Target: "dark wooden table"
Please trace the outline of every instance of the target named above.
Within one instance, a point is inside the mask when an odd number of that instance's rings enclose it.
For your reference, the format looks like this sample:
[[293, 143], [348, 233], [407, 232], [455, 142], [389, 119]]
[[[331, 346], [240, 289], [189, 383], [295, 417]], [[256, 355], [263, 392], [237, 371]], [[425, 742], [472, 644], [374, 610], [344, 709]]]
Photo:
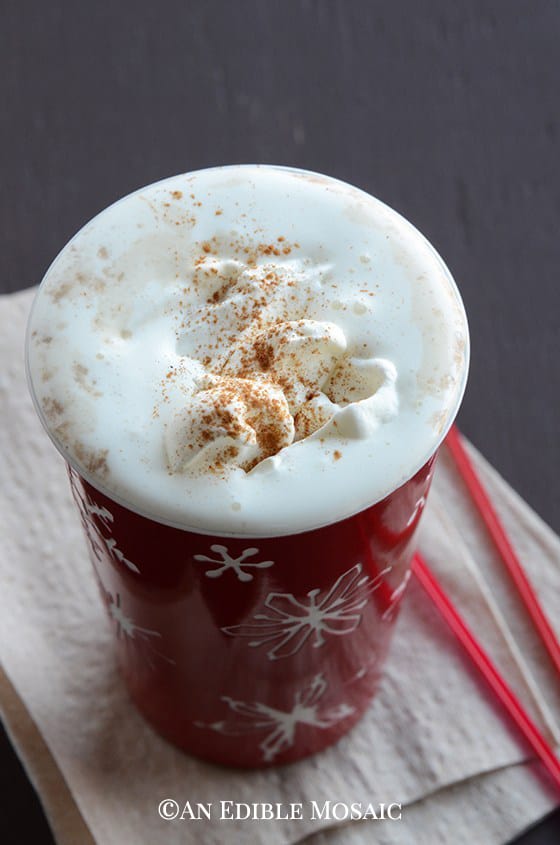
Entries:
[[[171, 174], [220, 163], [261, 162], [288, 164], [325, 172], [366, 188], [411, 219], [439, 249], [458, 280], [469, 314], [473, 346], [471, 378], [459, 421], [464, 431], [517, 490], [556, 530], [560, 529], [558, 398], [560, 391], [558, 352], [560, 237], [560, 120], [558, 108], [560, 5], [552, 0], [472, 0], [467, 4], [361, 0], [165, 0], [159, 3], [135, 0], [83, 5], [65, 0], [4, 0], [0, 38], [2, 109], [1, 225], [3, 268], [0, 290], [11, 291], [37, 284], [50, 260], [80, 225], [111, 201], [135, 188]], [[52, 842], [38, 802], [5, 738], [0, 753], [0, 840], [4, 842]], [[537, 833], [525, 843], [557, 843], [560, 826], [558, 815]]]

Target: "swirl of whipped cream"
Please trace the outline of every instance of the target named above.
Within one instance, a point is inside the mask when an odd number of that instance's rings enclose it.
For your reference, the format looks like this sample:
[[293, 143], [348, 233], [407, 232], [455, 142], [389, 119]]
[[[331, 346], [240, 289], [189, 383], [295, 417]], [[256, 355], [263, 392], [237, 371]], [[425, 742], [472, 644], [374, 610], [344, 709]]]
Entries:
[[333, 323], [306, 319], [294, 321], [279, 321], [259, 331], [250, 333], [247, 338], [242, 336], [222, 369], [223, 373], [241, 376], [261, 376], [282, 387], [292, 413], [296, 413], [302, 404], [319, 391], [332, 372], [335, 364], [346, 349], [346, 339], [342, 330]]
[[167, 424], [165, 434], [165, 445], [169, 469], [173, 472], [181, 472], [188, 468], [221, 469], [228, 463], [247, 470], [294, 441], [294, 423], [286, 399], [279, 388], [263, 380], [208, 375], [203, 378], [201, 388], [191, 399]]
[[166, 429], [166, 447], [169, 469], [174, 472], [201, 465], [220, 469], [227, 463], [247, 470], [297, 439], [307, 436], [330, 420], [337, 407], [324, 396], [320, 399], [320, 392], [346, 348], [346, 341], [343, 331], [332, 323], [303, 319], [296, 321], [279, 321], [257, 331], [251, 330], [241, 335], [225, 364], [219, 364], [219, 373], [209, 374], [202, 379], [202, 389], [194, 394], [185, 408], [175, 414]]

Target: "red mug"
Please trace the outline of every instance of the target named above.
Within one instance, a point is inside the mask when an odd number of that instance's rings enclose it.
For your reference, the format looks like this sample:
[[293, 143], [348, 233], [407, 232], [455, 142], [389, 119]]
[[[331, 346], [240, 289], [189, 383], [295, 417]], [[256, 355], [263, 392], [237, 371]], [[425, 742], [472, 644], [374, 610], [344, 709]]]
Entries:
[[363, 715], [376, 689], [402, 595], [408, 581], [416, 531], [433, 475], [435, 454], [411, 479], [378, 503], [350, 517], [318, 529], [290, 535], [264, 538], [211, 536], [170, 527], [137, 514], [104, 495], [69, 467], [71, 485], [81, 516], [100, 590], [115, 632], [119, 664], [133, 702], [155, 729], [168, 740], [193, 755], [221, 764], [250, 767], [289, 763], [326, 748], [347, 732]]
[[[115, 630], [120, 664], [132, 699], [151, 724], [174, 744], [205, 759], [240, 767], [288, 763], [329, 746], [357, 722], [374, 693], [410, 569], [415, 532], [427, 496], [437, 446], [455, 414], [464, 389], [468, 359], [468, 335], [463, 306], [445, 265], [421, 235], [391, 209], [355, 188], [319, 174], [278, 167], [243, 165], [182, 174], [139, 190], [104, 211], [73, 238], [47, 273], [29, 321], [27, 363], [31, 392], [43, 424], [67, 462], [101, 591]], [[259, 363], [247, 371], [260, 379], [271, 363], [258, 357], [256, 343], [263, 325], [333, 316], [341, 334], [334, 345], [370, 364], [338, 396], [341, 428], [325, 448], [320, 434], [302, 454], [297, 442], [274, 478], [259, 474], [254, 485], [207, 477], [198, 485], [178, 450], [176, 467], [170, 464], [165, 430], [186, 410], [184, 398], [208, 364], [208, 374], [222, 373], [224, 349], [243, 351], [242, 336], [252, 344]], [[288, 366], [320, 408], [319, 384], [335, 364], [329, 354], [309, 384], [296, 359]], [[201, 411], [201, 435], [178, 437], [196, 456], [212, 434]], [[262, 424], [259, 461], [283, 450]], [[227, 295], [244, 275], [237, 311], [230, 326]], [[245, 510], [228, 496], [244, 489], [252, 507]], [[280, 230], [305, 234], [303, 245], [288, 243]], [[284, 269], [269, 282], [268, 264], [277, 258]], [[336, 465], [342, 454], [330, 446], [347, 443], [348, 458]], [[246, 533], [227, 535], [228, 526], [247, 525]], [[403, 416], [389, 433], [384, 427], [395, 414]], [[355, 416], [349, 406], [372, 399], [372, 406], [357, 408]], [[377, 382], [375, 359], [388, 380]], [[302, 261], [302, 297], [295, 293]], [[284, 377], [270, 371], [275, 391]]]

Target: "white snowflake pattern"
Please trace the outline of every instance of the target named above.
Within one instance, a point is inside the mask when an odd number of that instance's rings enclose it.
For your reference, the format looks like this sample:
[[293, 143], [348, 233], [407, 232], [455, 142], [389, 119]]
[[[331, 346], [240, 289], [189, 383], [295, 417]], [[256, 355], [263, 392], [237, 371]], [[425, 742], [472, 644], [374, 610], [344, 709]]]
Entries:
[[382, 616], [383, 621], [389, 621], [393, 616], [402, 598], [411, 575], [411, 570], [409, 569], [405, 574], [403, 579], [399, 585], [395, 588], [390, 597], [388, 606]]
[[129, 568], [132, 571], [136, 573], [140, 573], [139, 568], [134, 563], [127, 559], [121, 551], [117, 548], [116, 541], [112, 538], [108, 538], [102, 537], [110, 554], [114, 556], [119, 561]]
[[355, 674], [350, 680], [350, 684], [351, 683], [357, 680], [360, 680], [365, 677], [368, 672], [368, 668], [364, 666], [362, 666]]
[[422, 512], [425, 506], [427, 500], [426, 495], [422, 495], [418, 501], [413, 511], [406, 524], [406, 528], [410, 528], [417, 519]]
[[111, 530], [110, 523], [113, 523], [114, 519], [113, 515], [105, 506], [100, 506], [93, 502], [88, 495], [83, 501], [84, 502], [84, 506], [88, 514], [92, 516], [97, 516], [103, 524], [106, 530]]
[[260, 552], [258, 548], [249, 548], [244, 550], [239, 557], [234, 558], [230, 555], [227, 547], [222, 545], [215, 544], [210, 547], [211, 551], [221, 556], [217, 559], [200, 554], [194, 555], [194, 559], [198, 561], [217, 564], [217, 567], [213, 569], [208, 569], [205, 573], [207, 577], [212, 578], [220, 577], [223, 573], [230, 569], [235, 572], [239, 581], [244, 582], [248, 582], [253, 580], [254, 575], [243, 570], [253, 568], [263, 569], [271, 567], [275, 561], [247, 562], [247, 558], [252, 557]]
[[359, 666], [353, 674], [348, 679], [344, 684], [352, 684], [365, 678], [378, 670], [378, 664], [379, 662], [374, 643], [372, 643], [371, 657], [367, 662]]
[[107, 551], [109, 555], [135, 573], [140, 574], [140, 570], [137, 565], [125, 557], [124, 553], [119, 549], [115, 538], [103, 536], [99, 527], [91, 517], [97, 516], [105, 529], [111, 533], [111, 525], [114, 521], [114, 516], [106, 507], [97, 505], [87, 493], [83, 492], [76, 482], [74, 476], [70, 473], [71, 488], [80, 513], [83, 526], [90, 543], [91, 548], [98, 561], [103, 561], [103, 552]]
[[366, 605], [370, 594], [380, 586], [383, 577], [392, 567], [387, 567], [374, 578], [362, 574], [362, 564], [358, 563], [338, 578], [332, 587], [323, 593], [319, 588], [308, 591], [306, 599], [300, 601], [291, 593], [271, 592], [264, 603], [267, 612], [255, 614], [251, 623], [222, 627], [222, 631], [230, 636], [250, 638], [249, 647], [259, 647], [265, 644], [273, 645], [266, 654], [270, 660], [292, 657], [312, 638], [314, 647], [323, 646], [326, 635], [340, 636], [353, 632], [359, 625], [362, 617], [361, 612]]
[[[97, 560], [98, 561], [103, 561], [103, 555], [106, 550], [104, 539], [99, 532], [96, 526], [82, 516], [82, 524], [89, 542], [90, 551]], [[95, 563], [90, 553], [91, 560]]]
[[225, 735], [238, 736], [258, 731], [267, 731], [267, 735], [259, 745], [264, 762], [271, 762], [280, 753], [293, 746], [298, 724], [316, 728], [328, 728], [354, 714], [355, 709], [344, 703], [320, 711], [319, 702], [329, 685], [322, 675], [318, 673], [307, 686], [295, 694], [292, 711], [283, 711], [258, 702], [248, 703], [235, 700], [228, 696], [222, 696], [221, 700], [225, 702], [231, 711], [241, 718], [237, 719], [226, 719], [212, 723], [194, 722], [197, 727], [210, 729]]
[[115, 597], [102, 587], [106, 597], [109, 616], [115, 622], [117, 639], [125, 638], [126, 642], [144, 656], [149, 665], [153, 667], [155, 658], [160, 658], [171, 664], [176, 662], [162, 654], [154, 648], [153, 641], [162, 638], [160, 632], [137, 625], [133, 620], [124, 613], [121, 603], [121, 595], [117, 592]]

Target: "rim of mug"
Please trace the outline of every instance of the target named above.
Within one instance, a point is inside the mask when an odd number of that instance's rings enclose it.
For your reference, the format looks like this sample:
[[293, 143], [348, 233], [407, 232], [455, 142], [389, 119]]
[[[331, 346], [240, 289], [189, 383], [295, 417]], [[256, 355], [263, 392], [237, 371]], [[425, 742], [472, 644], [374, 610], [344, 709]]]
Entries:
[[[244, 163], [223, 165], [171, 175], [139, 188], [119, 198], [88, 219], [63, 246], [49, 264], [38, 287], [28, 315], [25, 337], [25, 368], [27, 385], [37, 415], [52, 443], [68, 465], [84, 480], [100, 493], [126, 509], [153, 522], [190, 533], [219, 538], [261, 539], [297, 535], [319, 530], [349, 519], [381, 502], [410, 481], [438, 451], [455, 420], [463, 399], [469, 374], [471, 345], [468, 319], [458, 286], [446, 263], [432, 244], [414, 224], [386, 203], [360, 188], [323, 173], [285, 165]], [[80, 466], [51, 431], [35, 393], [29, 365], [30, 329], [32, 318], [42, 286], [58, 258], [94, 219], [137, 194], [182, 175], [191, 176], [201, 173], [256, 167], [286, 171], [330, 180], [352, 188], [377, 202], [399, 218], [423, 241], [440, 265], [461, 309], [465, 330], [465, 344], [463, 352], [461, 378], [452, 404], [447, 410], [446, 421], [423, 459], [415, 463], [409, 474], [396, 486], [371, 502], [343, 514], [335, 520], [319, 521], [294, 531], [289, 529], [271, 532], [239, 531], [235, 532], [213, 531], [151, 514], [147, 510], [132, 504], [129, 500], [113, 492], [110, 487]]]

